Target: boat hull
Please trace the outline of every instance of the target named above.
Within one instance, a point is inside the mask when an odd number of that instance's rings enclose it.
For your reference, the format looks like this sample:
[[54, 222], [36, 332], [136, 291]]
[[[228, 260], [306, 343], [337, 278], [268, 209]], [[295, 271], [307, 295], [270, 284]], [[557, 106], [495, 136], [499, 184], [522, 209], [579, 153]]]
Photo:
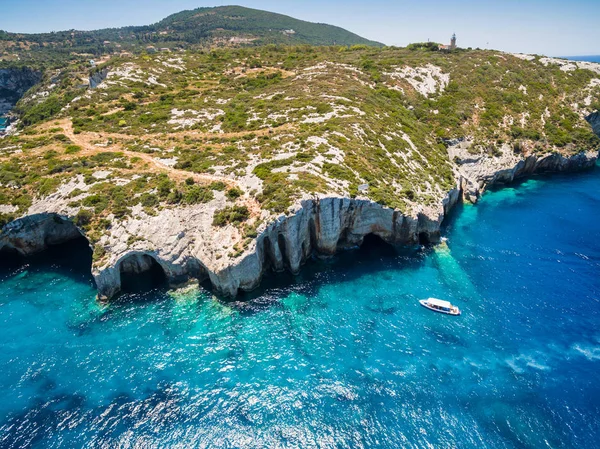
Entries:
[[430, 310], [435, 312], [453, 316], [457, 316], [461, 315], [461, 314], [460, 310], [456, 307], [455, 306], [455, 310], [444, 310], [436, 308], [428, 304], [426, 300], [420, 300], [419, 303], [424, 307]]

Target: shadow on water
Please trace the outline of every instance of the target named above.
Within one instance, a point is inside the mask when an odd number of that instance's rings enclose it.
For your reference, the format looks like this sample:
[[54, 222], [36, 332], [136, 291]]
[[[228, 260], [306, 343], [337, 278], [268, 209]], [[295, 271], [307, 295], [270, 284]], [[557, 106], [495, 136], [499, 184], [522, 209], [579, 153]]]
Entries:
[[[97, 444], [92, 447], [117, 447], [124, 434], [130, 431], [134, 426], [148, 429], [165, 431], [184, 420], [192, 419], [180, 405], [185, 397], [174, 384], [162, 381], [153, 388], [146, 388], [142, 397], [136, 398], [126, 392], [117, 392], [107, 404], [94, 405], [86, 395], [75, 393], [62, 393], [53, 389], [49, 391], [41, 391], [39, 396], [34, 397], [28, 407], [7, 416], [5, 422], [0, 425], [0, 448], [53, 447], [90, 447], [84, 443], [92, 433]], [[69, 429], [75, 431], [70, 434], [64, 430], [65, 417], [68, 417]], [[57, 438], [57, 429], [61, 429], [66, 437], [60, 445], [61, 438]], [[90, 421], [89, 416], [104, 418], [100, 426], [97, 419]]]
[[310, 298], [318, 297], [320, 289], [332, 284], [352, 281], [366, 275], [397, 269], [416, 269], [420, 267], [429, 251], [418, 247], [396, 247], [385, 242], [379, 237], [369, 233], [360, 247], [342, 251], [334, 256], [327, 256], [313, 255], [302, 268], [299, 274], [295, 275], [288, 272], [267, 272], [258, 288], [250, 292], [243, 292], [234, 300], [220, 299], [224, 304], [237, 309], [242, 313], [251, 314], [258, 312], [266, 308], [280, 305], [280, 299], [294, 292]]
[[4, 250], [0, 255], [0, 280], [5, 279], [21, 272], [30, 271], [50, 271], [70, 278], [96, 286], [91, 272], [92, 262], [92, 251], [87, 240], [82, 237], [63, 244], [49, 246], [47, 250], [35, 255], [27, 257], [23, 257], [17, 251]]

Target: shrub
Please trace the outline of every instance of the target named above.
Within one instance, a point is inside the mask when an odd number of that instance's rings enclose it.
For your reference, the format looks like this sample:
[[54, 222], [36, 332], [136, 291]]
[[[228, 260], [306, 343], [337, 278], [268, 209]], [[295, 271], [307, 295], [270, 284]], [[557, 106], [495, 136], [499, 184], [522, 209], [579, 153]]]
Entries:
[[38, 187], [38, 191], [41, 196], [46, 196], [52, 193], [57, 189], [60, 184], [60, 180], [56, 178], [50, 178], [45, 178], [40, 181]]
[[206, 203], [214, 199], [214, 194], [210, 188], [202, 186], [194, 186], [189, 187], [183, 196], [183, 199], [186, 204], [191, 204]]
[[137, 108], [137, 104], [133, 102], [128, 102], [130, 101], [123, 103], [123, 109], [126, 111], [132, 111], [136, 109]]
[[244, 192], [240, 189], [236, 187], [229, 189], [226, 193], [227, 198], [231, 199], [229, 200], [234, 200], [238, 198], [243, 195]]
[[223, 227], [229, 224], [237, 224], [241, 223], [245, 221], [249, 218], [250, 214], [248, 208], [245, 206], [232, 206], [220, 210], [215, 212], [213, 220], [213, 226]]
[[154, 207], [158, 205], [159, 204], [159, 200], [157, 196], [149, 193], [144, 193], [140, 198], [142, 206], [145, 207]]
[[224, 191], [226, 188], [227, 187], [225, 183], [220, 181], [216, 181], [216, 182], [211, 183], [209, 187], [211, 190], [218, 191]]
[[76, 225], [80, 227], [83, 227], [87, 225], [91, 222], [93, 216], [92, 212], [86, 209], [81, 209], [76, 215], [74, 220]]
[[45, 101], [35, 105], [28, 109], [28, 111], [22, 116], [22, 126], [29, 126], [46, 120], [59, 113], [63, 106], [61, 101], [58, 96], [52, 95]]
[[72, 144], [66, 146], [65, 151], [66, 154], [72, 154], [80, 152], [82, 149], [81, 147], [77, 145]]

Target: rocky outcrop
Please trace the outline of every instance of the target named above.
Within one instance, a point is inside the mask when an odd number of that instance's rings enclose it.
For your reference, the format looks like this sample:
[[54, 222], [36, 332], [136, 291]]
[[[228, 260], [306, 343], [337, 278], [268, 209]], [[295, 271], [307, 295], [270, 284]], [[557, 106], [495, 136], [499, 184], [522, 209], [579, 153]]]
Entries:
[[600, 137], [600, 111], [597, 111], [593, 113], [586, 117], [587, 122], [590, 124], [595, 134], [599, 137]]
[[109, 71], [108, 67], [103, 69], [99, 70], [98, 70], [93, 73], [89, 76], [89, 88], [94, 89], [100, 84], [107, 78]]
[[24, 217], [7, 224], [2, 230], [0, 237], [0, 251], [15, 251], [22, 256], [30, 256], [45, 250], [50, 246], [57, 245], [79, 238], [84, 237], [84, 234], [66, 217], [51, 213], [43, 213]]
[[43, 73], [26, 68], [8, 68], [6, 69], [0, 69], [0, 115], [6, 114], [28, 90], [41, 81]]
[[[463, 196], [475, 201], [488, 185], [508, 182], [534, 173], [577, 170], [592, 166], [596, 162], [597, 153], [587, 152], [568, 157], [556, 154], [519, 158], [513, 154], [494, 158], [470, 156], [461, 160], [457, 152], [459, 186], [449, 192], [437, 208], [420, 208], [416, 214], [405, 214], [365, 199], [353, 199], [342, 197], [306, 198], [298, 203], [293, 213], [279, 218], [265, 227], [240, 258], [223, 258], [206, 242], [217, 242], [221, 249], [232, 241], [235, 228], [218, 230], [210, 227], [212, 211], [201, 209], [164, 211], [170, 215], [153, 217], [147, 222], [115, 223], [115, 231], [120, 237], [107, 247], [111, 252], [102, 266], [93, 269], [100, 299], [109, 299], [121, 291], [122, 273], [146, 273], [158, 264], [169, 284], [179, 285], [191, 279], [204, 280], [209, 279], [216, 292], [224, 296], [235, 297], [240, 290], [248, 291], [257, 287], [268, 270], [298, 272], [303, 264], [315, 253], [329, 255], [361, 244], [367, 235], [373, 234], [394, 245], [413, 245], [435, 243], [441, 239], [440, 231], [443, 220]], [[26, 256], [43, 250], [50, 245], [59, 244], [82, 236], [81, 231], [65, 217], [57, 214], [36, 214], [14, 221], [5, 227], [0, 235], [0, 252], [13, 251]], [[146, 238], [133, 244], [125, 243], [133, 230]]]
[[478, 200], [488, 187], [511, 183], [515, 180], [536, 174], [549, 173], [572, 172], [593, 167], [598, 159], [598, 153], [595, 151], [581, 152], [568, 157], [556, 152], [541, 154], [531, 154], [524, 157], [515, 153], [509, 145], [504, 145], [500, 150], [500, 154], [493, 156], [472, 152], [471, 141], [460, 141], [449, 147], [449, 154], [451, 158], [457, 165], [457, 176], [460, 180], [460, 184], [464, 199], [474, 203]]
[[[291, 216], [281, 218], [266, 229], [257, 239], [255, 251], [244, 258], [240, 263], [217, 272], [208, 272], [211, 282], [217, 291], [226, 296], [235, 296], [239, 290], [251, 290], [257, 286], [266, 270], [298, 272], [307, 259], [313, 254], [334, 254], [340, 250], [360, 245], [366, 235], [375, 234], [392, 245], [415, 245], [421, 243], [434, 243], [440, 241], [440, 227], [445, 214], [442, 208], [433, 215], [419, 214], [415, 217], [407, 216], [397, 211], [366, 200], [332, 197], [302, 201], [300, 208]], [[459, 198], [458, 189], [449, 194], [445, 203], [449, 210]]]
[[440, 225], [445, 215], [460, 198], [458, 188], [449, 194], [440, 210], [423, 212], [414, 217], [406, 215], [368, 200], [333, 197], [305, 199], [291, 215], [281, 217], [263, 230], [254, 243], [252, 249], [236, 263], [223, 266], [209, 254], [197, 252], [194, 245], [189, 245], [181, 252], [170, 254], [166, 251], [133, 251], [125, 254], [114, 263], [94, 273], [100, 298], [110, 298], [120, 291], [120, 274], [132, 256], [138, 258], [143, 255], [151, 257], [161, 266], [170, 284], [180, 284], [191, 278], [202, 280], [209, 279], [216, 292], [224, 296], [235, 297], [239, 290], [248, 291], [256, 288], [267, 270], [280, 271], [287, 270], [295, 274], [312, 254], [333, 254], [342, 249], [360, 245], [367, 234], [374, 234], [393, 245], [412, 245], [437, 242], [440, 238]]

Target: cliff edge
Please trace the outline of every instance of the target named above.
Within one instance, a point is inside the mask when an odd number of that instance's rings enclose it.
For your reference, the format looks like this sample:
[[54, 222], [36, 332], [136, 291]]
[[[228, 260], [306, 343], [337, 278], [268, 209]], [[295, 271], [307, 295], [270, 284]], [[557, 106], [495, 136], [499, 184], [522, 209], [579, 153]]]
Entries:
[[594, 166], [599, 148], [600, 65], [486, 51], [435, 54], [403, 49], [269, 48], [148, 55], [112, 60], [92, 71], [71, 68], [50, 73], [19, 102], [20, 120], [15, 133], [0, 140], [0, 224], [6, 223], [0, 235], [0, 253], [28, 255], [84, 235], [94, 252], [93, 271], [100, 297], [109, 298], [120, 292], [124, 275], [160, 268], [170, 284], [177, 285], [190, 279], [209, 280], [217, 293], [228, 296], [257, 287], [266, 270], [296, 272], [312, 254], [328, 254], [359, 245], [371, 233], [394, 245], [418, 245], [438, 242], [442, 221], [459, 200], [476, 201], [488, 187], [538, 173], [573, 171]]

